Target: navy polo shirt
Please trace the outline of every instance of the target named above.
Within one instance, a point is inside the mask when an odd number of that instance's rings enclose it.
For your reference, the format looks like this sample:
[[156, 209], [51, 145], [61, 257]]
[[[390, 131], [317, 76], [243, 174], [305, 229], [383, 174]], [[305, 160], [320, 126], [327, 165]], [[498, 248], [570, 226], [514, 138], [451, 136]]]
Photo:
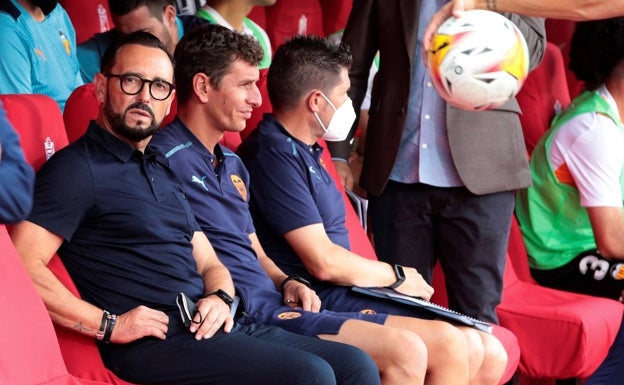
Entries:
[[184, 292], [192, 298], [199, 298], [204, 292], [203, 278], [198, 274], [192, 252], [191, 238], [199, 229], [178, 179], [166, 164], [166, 159], [147, 148], [144, 154], [110, 134], [92, 121], [86, 134], [78, 140], [55, 154], [42, 168], [37, 175], [33, 210], [29, 220], [64, 238], [59, 254], [84, 300], [115, 313], [123, 313], [139, 305], [143, 305], [168, 312], [176, 310], [175, 299], [178, 292]]
[[275, 290], [275, 285], [263, 270], [251, 245], [249, 235], [255, 231], [249, 208], [249, 194], [247, 188], [249, 184], [249, 175], [239, 157], [228, 149], [217, 144], [213, 155], [188, 129], [177, 117], [175, 120], [153, 137], [150, 146], [166, 156], [171, 167], [182, 181], [199, 225], [207, 236], [220, 259], [232, 273], [237, 290], [245, 302], [246, 310], [250, 314], [257, 310], [259, 315], [264, 303], [270, 304], [271, 308], [282, 302], [281, 294]]
[[348, 249], [350, 248], [347, 229], [344, 222], [345, 210], [341, 194], [326, 170], [321, 158], [323, 149], [319, 144], [308, 145], [291, 136], [272, 115], [266, 113], [264, 118], [255, 131], [243, 142], [238, 151], [251, 176], [251, 210], [258, 235], [267, 254], [288, 274], [298, 274], [313, 280], [312, 276], [308, 273], [296, 253], [284, 239], [283, 235], [292, 230], [312, 224], [323, 224], [326, 232], [333, 242]]

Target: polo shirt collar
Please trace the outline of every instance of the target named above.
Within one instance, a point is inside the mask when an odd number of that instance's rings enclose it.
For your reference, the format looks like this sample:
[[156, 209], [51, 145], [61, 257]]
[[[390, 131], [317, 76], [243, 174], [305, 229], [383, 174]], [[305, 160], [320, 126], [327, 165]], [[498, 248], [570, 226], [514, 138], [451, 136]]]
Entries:
[[[116, 157], [123, 163], [127, 163], [136, 152], [140, 152], [134, 147], [124, 142], [100, 126], [92, 119], [87, 131], [86, 136], [91, 140], [103, 147], [103, 149]], [[150, 158], [156, 156], [156, 153], [147, 146], [144, 154], [142, 154], [143, 158]]]
[[270, 114], [265, 114], [265, 118], [268, 119], [271, 124], [269, 126], [275, 127], [282, 133], [289, 138], [298, 145], [298, 146], [310, 151], [312, 153], [319, 158], [320, 158], [323, 152], [324, 148], [316, 141], [312, 146], [305, 143], [291, 135], [275, 117], [274, 115]]
[[173, 123], [180, 126], [185, 137], [191, 144], [199, 150], [202, 155], [210, 159], [211, 161], [216, 158], [221, 161], [225, 157], [221, 147], [219, 143], [215, 144], [214, 154], [208, 149], [204, 145], [188, 128], [177, 116]]

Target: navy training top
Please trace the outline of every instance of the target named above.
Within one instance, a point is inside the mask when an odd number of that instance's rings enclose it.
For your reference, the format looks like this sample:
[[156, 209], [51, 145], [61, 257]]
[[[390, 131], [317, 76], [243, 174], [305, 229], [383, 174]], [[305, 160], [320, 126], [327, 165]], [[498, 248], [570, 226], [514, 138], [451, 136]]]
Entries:
[[288, 232], [304, 226], [321, 223], [332, 242], [350, 250], [348, 234], [345, 224], [345, 209], [341, 195], [325, 167], [321, 158], [323, 148], [317, 143], [310, 146], [291, 136], [272, 114], [266, 114], [257, 129], [239, 146], [238, 153], [248, 169], [251, 179], [251, 211], [258, 235], [264, 249], [280, 268], [290, 275], [298, 274], [312, 281], [316, 281], [307, 271], [296, 253], [282, 236]]
[[[277, 291], [273, 282], [264, 271], [251, 245], [249, 235], [255, 231], [249, 208], [249, 194], [247, 188], [249, 184], [249, 175], [239, 157], [230, 150], [217, 144], [213, 155], [177, 117], [173, 122], [154, 136], [149, 145], [166, 156], [171, 167], [182, 181], [192, 208], [196, 214], [197, 221], [208, 238], [220, 259], [231, 272], [237, 291], [244, 303], [245, 309], [252, 319], [265, 321], [282, 303], [282, 294]], [[218, 159], [217, 168], [212, 167]]]
[[166, 164], [166, 159], [147, 148], [144, 154], [110, 134], [92, 121], [85, 135], [57, 153], [44, 165], [37, 175], [33, 210], [29, 220], [64, 238], [64, 242], [58, 252], [84, 300], [117, 314], [125, 312], [139, 305], [143, 305], [167, 312], [176, 312], [175, 296], [182, 291], [197, 301], [204, 293], [204, 283], [196, 268], [191, 241], [195, 231], [200, 231], [178, 179]]

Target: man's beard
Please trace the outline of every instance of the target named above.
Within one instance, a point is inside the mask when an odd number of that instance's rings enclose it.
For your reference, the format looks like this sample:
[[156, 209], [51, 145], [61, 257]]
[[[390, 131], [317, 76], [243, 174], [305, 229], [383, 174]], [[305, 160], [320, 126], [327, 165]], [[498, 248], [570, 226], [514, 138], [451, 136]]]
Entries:
[[[122, 114], [117, 113], [112, 110], [112, 106], [109, 99], [107, 100], [104, 107], [104, 113], [113, 131], [123, 137], [133, 142], [139, 142], [153, 135], [159, 127], [160, 122], [156, 122], [156, 120], [152, 110], [147, 104], [137, 102], [130, 105], [126, 109]], [[152, 122], [149, 126], [142, 128], [128, 126], [125, 122], [127, 113], [132, 109], [139, 109], [148, 112], [152, 118]]]

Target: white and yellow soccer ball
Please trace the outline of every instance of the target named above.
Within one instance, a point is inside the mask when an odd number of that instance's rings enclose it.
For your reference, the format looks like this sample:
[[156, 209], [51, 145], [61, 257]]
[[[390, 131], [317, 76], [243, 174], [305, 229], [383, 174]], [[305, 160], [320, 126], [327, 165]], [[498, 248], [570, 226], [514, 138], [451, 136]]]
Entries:
[[526, 42], [520, 30], [508, 19], [497, 13], [484, 10], [471, 10], [463, 13], [461, 17], [447, 19], [438, 29], [432, 40], [431, 49], [428, 55], [429, 71], [435, 87], [439, 94], [451, 105], [466, 110], [487, 110], [501, 105], [517, 94], [528, 74], [529, 55]]

